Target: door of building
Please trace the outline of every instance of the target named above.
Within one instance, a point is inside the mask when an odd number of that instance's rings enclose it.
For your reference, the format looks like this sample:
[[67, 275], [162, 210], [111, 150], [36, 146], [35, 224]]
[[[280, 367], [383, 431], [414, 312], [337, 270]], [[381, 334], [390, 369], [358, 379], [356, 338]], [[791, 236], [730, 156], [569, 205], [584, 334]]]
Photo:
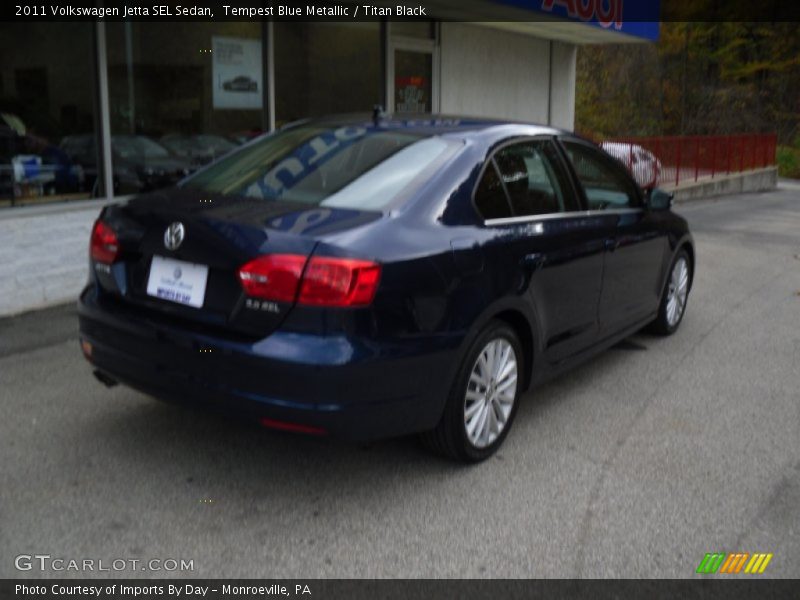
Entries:
[[390, 100], [388, 109], [397, 115], [439, 112], [438, 81], [438, 50], [435, 39], [421, 39], [389, 34], [387, 96]]

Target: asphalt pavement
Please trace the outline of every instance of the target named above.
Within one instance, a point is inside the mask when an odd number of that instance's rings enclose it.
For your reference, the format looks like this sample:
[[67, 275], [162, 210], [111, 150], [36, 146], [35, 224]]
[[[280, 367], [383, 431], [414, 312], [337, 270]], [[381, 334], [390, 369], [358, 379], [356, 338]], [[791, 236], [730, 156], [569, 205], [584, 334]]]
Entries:
[[40, 554], [64, 560], [193, 560], [193, 571], [142, 571], [140, 567], [93, 573], [98, 576], [150, 577], [155, 576], [299, 578], [330, 577], [693, 577], [706, 552], [769, 552], [774, 556], [762, 577], [796, 577], [800, 572], [800, 185], [783, 182], [779, 191], [693, 202], [676, 208], [691, 222], [697, 245], [697, 273], [680, 332], [666, 339], [639, 333], [570, 373], [524, 396], [513, 430], [497, 455], [481, 465], [464, 467], [430, 455], [410, 438], [363, 446], [265, 431], [209, 414], [166, 405], [123, 387], [105, 388], [92, 377], [78, 347], [74, 306], [63, 306], [0, 321], [0, 577], [85, 576], [93, 572], [17, 570], [15, 557]]

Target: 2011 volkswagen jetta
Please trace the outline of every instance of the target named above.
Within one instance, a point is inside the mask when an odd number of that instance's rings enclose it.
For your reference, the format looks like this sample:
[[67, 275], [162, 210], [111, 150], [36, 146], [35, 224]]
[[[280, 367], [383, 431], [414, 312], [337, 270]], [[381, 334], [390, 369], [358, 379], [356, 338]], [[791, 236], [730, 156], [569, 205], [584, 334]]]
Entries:
[[648, 325], [666, 335], [681, 324], [694, 271], [695, 252], [686, 221], [670, 211], [670, 196], [657, 189], [645, 195], [620, 163], [594, 145], [565, 132], [537, 125], [452, 118], [407, 120], [360, 117], [306, 121], [261, 137], [170, 188], [104, 208], [94, 227], [90, 247], [90, 279], [79, 300], [81, 345], [101, 382], [121, 382], [160, 398], [219, 407], [278, 429], [366, 440], [419, 432], [441, 453], [466, 461], [484, 460], [505, 440], [524, 391]]

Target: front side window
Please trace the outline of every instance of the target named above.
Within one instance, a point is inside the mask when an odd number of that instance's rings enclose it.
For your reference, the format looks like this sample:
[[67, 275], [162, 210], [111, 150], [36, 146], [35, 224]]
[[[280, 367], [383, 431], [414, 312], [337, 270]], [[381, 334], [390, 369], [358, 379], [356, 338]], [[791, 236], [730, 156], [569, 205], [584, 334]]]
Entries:
[[589, 210], [600, 210], [637, 207], [641, 204], [635, 187], [621, 169], [597, 150], [583, 144], [565, 141], [564, 146], [575, 171], [577, 177], [584, 189], [588, 204]]

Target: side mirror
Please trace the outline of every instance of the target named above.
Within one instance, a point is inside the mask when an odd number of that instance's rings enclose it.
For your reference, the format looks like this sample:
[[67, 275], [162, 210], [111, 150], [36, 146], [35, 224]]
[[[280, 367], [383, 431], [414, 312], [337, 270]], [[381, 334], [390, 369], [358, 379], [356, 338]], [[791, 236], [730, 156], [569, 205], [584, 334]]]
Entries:
[[648, 209], [657, 211], [670, 210], [674, 196], [674, 193], [667, 192], [659, 188], [650, 189], [645, 198], [645, 204]]

